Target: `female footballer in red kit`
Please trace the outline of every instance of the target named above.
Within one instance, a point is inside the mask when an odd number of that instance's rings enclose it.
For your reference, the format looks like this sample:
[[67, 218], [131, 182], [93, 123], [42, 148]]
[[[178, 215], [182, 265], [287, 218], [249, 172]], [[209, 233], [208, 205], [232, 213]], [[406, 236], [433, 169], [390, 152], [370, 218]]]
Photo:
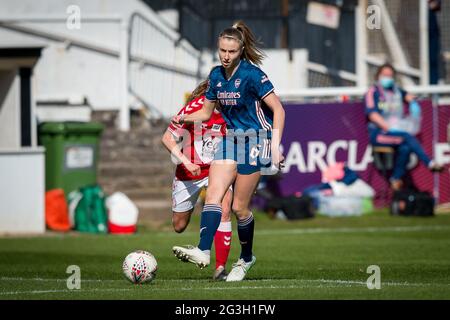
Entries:
[[[190, 124], [170, 124], [162, 138], [163, 144], [178, 161], [172, 189], [172, 221], [174, 230], [178, 233], [183, 232], [189, 223], [192, 212], [202, 189], [208, 186], [208, 178], [210, 163], [213, 159], [214, 154], [226, 131], [226, 123], [219, 112], [214, 112], [210, 119], [201, 123], [200, 128]], [[214, 237], [216, 256], [216, 268], [213, 276], [213, 280], [225, 280], [227, 274], [225, 269], [230, 249], [232, 230], [230, 216], [232, 192], [230, 187], [220, 204], [223, 211], [220, 224]], [[187, 115], [197, 111], [203, 107], [205, 99], [204, 95], [207, 87], [207, 81], [204, 81], [194, 90], [188, 99], [188, 103], [179, 111], [178, 115]], [[181, 150], [177, 142], [183, 138]]]

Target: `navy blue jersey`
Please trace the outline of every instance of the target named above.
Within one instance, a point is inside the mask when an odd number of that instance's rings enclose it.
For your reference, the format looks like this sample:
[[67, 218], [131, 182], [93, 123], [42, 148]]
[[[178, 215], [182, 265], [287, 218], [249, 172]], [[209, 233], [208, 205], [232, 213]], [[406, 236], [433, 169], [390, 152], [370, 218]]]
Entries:
[[267, 131], [269, 137], [272, 129], [273, 121], [273, 112], [261, 100], [274, 91], [274, 87], [265, 73], [256, 66], [250, 63], [245, 60], [241, 60], [237, 70], [231, 78], [227, 81], [224, 68], [221, 66], [214, 67], [209, 76], [209, 84], [205, 95], [208, 100], [213, 101], [219, 101], [221, 113], [227, 124], [229, 129], [246, 131], [250, 129]]

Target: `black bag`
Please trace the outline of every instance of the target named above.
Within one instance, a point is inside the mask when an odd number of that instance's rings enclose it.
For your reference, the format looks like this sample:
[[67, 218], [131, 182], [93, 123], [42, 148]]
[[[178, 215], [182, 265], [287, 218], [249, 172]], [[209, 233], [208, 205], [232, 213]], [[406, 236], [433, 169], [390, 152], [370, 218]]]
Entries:
[[434, 216], [434, 199], [429, 192], [409, 191], [396, 191], [393, 196], [393, 199], [390, 208], [391, 215], [410, 216]]
[[313, 203], [312, 198], [308, 196], [303, 196], [299, 197], [293, 196], [286, 197], [279, 197], [271, 199], [268, 203], [267, 206], [269, 210], [272, 209], [276, 211], [281, 210], [283, 211], [287, 219], [291, 220], [311, 218], [315, 215]]

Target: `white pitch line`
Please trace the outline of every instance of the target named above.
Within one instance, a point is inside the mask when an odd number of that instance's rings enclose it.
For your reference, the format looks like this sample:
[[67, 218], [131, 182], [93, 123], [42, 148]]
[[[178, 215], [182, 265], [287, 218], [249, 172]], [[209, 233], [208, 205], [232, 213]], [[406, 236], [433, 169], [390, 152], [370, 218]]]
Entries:
[[329, 233], [361, 233], [368, 232], [372, 233], [383, 232], [409, 232], [432, 231], [443, 231], [450, 230], [450, 226], [439, 226], [437, 225], [425, 226], [408, 226], [386, 227], [374, 227], [352, 228], [313, 228], [297, 229], [275, 230], [262, 230], [255, 232], [255, 235], [278, 235], [301, 234], [306, 234]]
[[[258, 283], [272, 281], [290, 281], [290, 285], [252, 285], [233, 287], [229, 286], [223, 287], [183, 287], [165, 288], [151, 287], [151, 291], [200, 291], [204, 290], [208, 291], [227, 290], [238, 290], [247, 289], [251, 290], [262, 289], [290, 289], [313, 288], [313, 287], [320, 288], [358, 287], [365, 287], [367, 283], [363, 281], [347, 280], [321, 279], [262, 279], [260, 280], [246, 280], [246, 283]], [[104, 288], [94, 288], [90, 289], [70, 290], [40, 290], [22, 291], [0, 292], [0, 296], [5, 295], [36, 294], [57, 293], [94, 292], [115, 292], [132, 290], [132, 288]], [[433, 287], [450, 286], [450, 284], [422, 283], [396, 282], [382, 282], [381, 286], [386, 286], [409, 287], [413, 286], [420, 287], [429, 286]], [[36, 278], [32, 279], [20, 278], [6, 278], [16, 280], [20, 279], [24, 280], [53, 281], [67, 281], [64, 279], [46, 279]], [[179, 282], [188, 280], [192, 282], [205, 282], [201, 280], [189, 279], [167, 279], [162, 282]], [[125, 280], [106, 280], [112, 282], [120, 281], [122, 282]], [[100, 281], [104, 282], [105, 280], [92, 280], [96, 282]], [[311, 285], [311, 283], [317, 283], [317, 285]], [[91, 280], [83, 280], [86, 281], [93, 281]], [[292, 284], [292, 282], [296, 283], [298, 284]]]
[[[259, 286], [218, 287], [200, 287], [196, 288], [192, 287], [168, 288], [163, 288], [151, 287], [151, 291], [201, 291], [205, 290], [207, 291], [230, 290], [240, 290], [244, 289], [246, 290], [253, 289], [251, 290], [260, 289], [293, 289], [308, 288], [312, 288], [311, 285], [287, 285], [285, 286], [281, 285]], [[68, 293], [91, 292], [109, 292], [129, 291], [133, 289], [123, 289], [119, 288], [115, 289], [111, 288], [106, 289], [96, 288], [91, 289], [87, 289], [71, 290], [67, 289], [63, 290], [40, 290], [22, 291], [0, 292], [0, 296], [3, 295], [35, 294], [56, 293]], [[323, 288], [335, 288], [342, 287], [342, 285], [319, 285], [314, 287]], [[351, 284], [346, 286], [352, 286]]]
[[[67, 279], [46, 278], [32, 278], [12, 277], [0, 277], [0, 281], [26, 281], [47, 282], [67, 282]], [[113, 282], [122, 281], [124, 280], [114, 279], [116, 280], [110, 279], [81, 279], [81, 282]]]
[[[342, 228], [307, 228], [285, 229], [272, 230], [266, 229], [256, 230], [255, 236], [278, 235], [287, 235], [310, 234], [333, 233], [363, 233], [368, 232], [372, 233], [385, 232], [410, 232], [433, 231], [450, 231], [450, 226], [432, 225], [420, 225], [416, 226], [399, 226], [377, 227], [362, 227], [350, 228], [346, 227]], [[176, 237], [198, 234], [198, 232], [191, 231], [185, 232], [182, 235], [167, 231], [169, 232], [159, 232], [154, 235], [161, 236], [171, 236]]]
[[[349, 280], [325, 279], [303, 279], [281, 278], [268, 278], [264, 279], [248, 279], [244, 282], [257, 282], [255, 283], [264, 282], [280, 281], [299, 282], [316, 282], [323, 283], [346, 284], [353, 284], [364, 285], [367, 283], [363, 281]], [[1, 277], [0, 281], [17, 281], [24, 282], [22, 281], [41, 282], [67, 282], [67, 279], [37, 278], [8, 277]], [[433, 283], [421, 283], [399, 282], [383, 282], [383, 284], [391, 286], [450, 286], [450, 284], [445, 283], [441, 284]], [[166, 282], [179, 282], [206, 283], [210, 283], [210, 280], [202, 279], [159, 279], [155, 281]], [[111, 282], [113, 283], [118, 282], [122, 283], [128, 281], [125, 279], [81, 279], [80, 281], [83, 283], [100, 283]]]
[[63, 293], [78, 292], [82, 291], [83, 292], [95, 292], [100, 291], [105, 292], [112, 291], [110, 292], [126, 291], [133, 290], [131, 289], [125, 289], [127, 288], [121, 289], [111, 289], [113, 288], [107, 289], [102, 289], [95, 288], [91, 289], [87, 289], [89, 290], [84, 289], [76, 290], [71, 290], [67, 289], [61, 290], [41, 290], [21, 291], [1, 292], [0, 291], [0, 295], [7, 295], [28, 294], [35, 294], [56, 293]]
[[[300, 280], [298, 281], [311, 282], [319, 282], [319, 285], [313, 286], [305, 284], [303, 285], [284, 285], [256, 286], [243, 286], [233, 287], [229, 286], [225, 287], [205, 287], [195, 288], [191, 287], [169, 288], [163, 288], [151, 287], [151, 291], [207, 291], [230, 290], [237, 290], [278, 289], [289, 289], [316, 288], [328, 288], [351, 287], [365, 287], [366, 283], [367, 282], [338, 280], [331, 280], [320, 279], [316, 280]], [[106, 289], [96, 288], [91, 289], [67, 290], [42, 290], [22, 291], [0, 292], [0, 296], [3, 295], [37, 294], [54, 293], [73, 293], [73, 294], [81, 292], [110, 292], [129, 291], [133, 289], [120, 288], [114, 289], [110, 288]], [[381, 284], [381, 286], [422, 286], [426, 285], [431, 286], [439, 286], [439, 285], [428, 283], [404, 283], [386, 282]], [[442, 284], [445, 286], [450, 286], [450, 284]], [[261, 280], [252, 280], [256, 282]]]

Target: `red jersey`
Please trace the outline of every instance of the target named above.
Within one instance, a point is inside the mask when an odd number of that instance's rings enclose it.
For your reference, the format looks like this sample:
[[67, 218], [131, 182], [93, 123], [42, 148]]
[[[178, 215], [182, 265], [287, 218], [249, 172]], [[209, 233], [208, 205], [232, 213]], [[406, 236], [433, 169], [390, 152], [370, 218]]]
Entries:
[[[218, 144], [226, 132], [226, 123], [219, 111], [215, 110], [209, 120], [202, 123], [201, 127], [193, 124], [170, 124], [168, 129], [176, 138], [183, 138], [182, 152], [191, 162], [200, 166], [202, 172], [197, 176], [193, 176], [189, 170], [182, 163], [177, 166], [175, 175], [178, 179], [183, 181], [188, 180], [194, 180], [201, 179], [208, 176], [210, 164], [214, 158], [214, 154], [218, 147]], [[205, 97], [201, 96], [191, 101], [179, 111], [178, 115], [190, 114], [202, 109]]]

